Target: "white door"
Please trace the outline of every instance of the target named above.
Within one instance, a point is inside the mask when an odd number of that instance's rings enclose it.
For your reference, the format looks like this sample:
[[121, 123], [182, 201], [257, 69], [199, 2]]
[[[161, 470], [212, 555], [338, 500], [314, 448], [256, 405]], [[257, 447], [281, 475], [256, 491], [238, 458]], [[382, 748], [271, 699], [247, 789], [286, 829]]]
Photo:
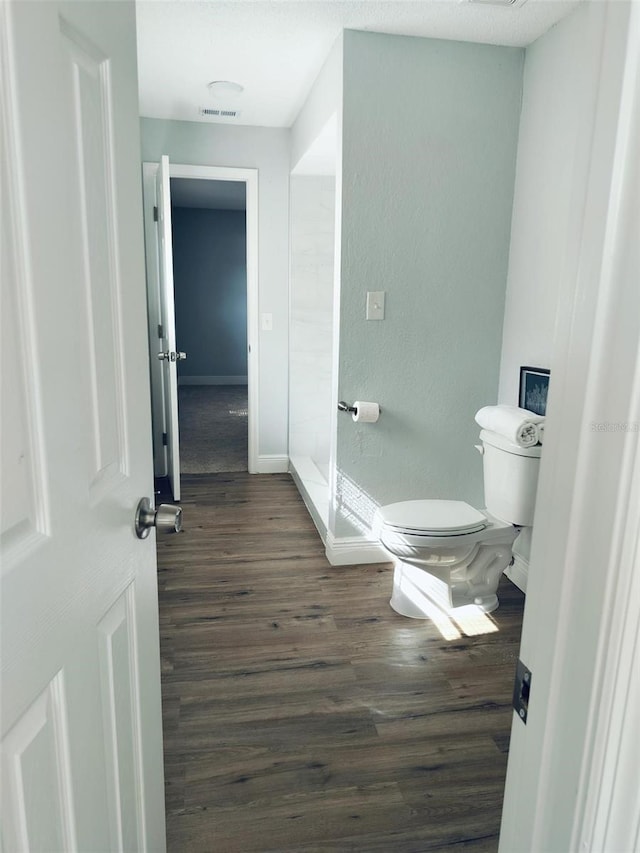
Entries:
[[152, 494], [152, 477], [136, 72], [135, 8], [132, 2], [46, 2], [0, 3], [0, 94], [2, 126], [2, 344], [1, 711], [3, 851], [161, 851], [165, 848], [155, 535], [140, 541], [134, 533], [134, 512], [140, 496]]
[[180, 478], [177, 361], [185, 354], [176, 352], [176, 338], [171, 213], [169, 157], [163, 154], [156, 178], [156, 191], [158, 216], [159, 268], [162, 327], [162, 349], [158, 355], [162, 357], [166, 439], [167, 445], [167, 472], [174, 500], [179, 501], [181, 496]]

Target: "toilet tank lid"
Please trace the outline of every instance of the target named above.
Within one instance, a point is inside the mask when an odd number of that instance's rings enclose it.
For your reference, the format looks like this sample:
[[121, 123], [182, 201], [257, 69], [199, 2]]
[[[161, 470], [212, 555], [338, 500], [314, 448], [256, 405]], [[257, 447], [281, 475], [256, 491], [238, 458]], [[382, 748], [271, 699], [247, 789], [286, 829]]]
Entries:
[[480, 435], [480, 440], [484, 443], [516, 455], [537, 458], [541, 457], [542, 445], [538, 444], [530, 447], [522, 447], [510, 441], [505, 437], [492, 431], [485, 430], [481, 430]]
[[399, 530], [412, 531], [439, 531], [453, 533], [474, 532], [486, 526], [488, 520], [484, 514], [465, 502], [452, 500], [411, 500], [396, 503], [381, 507], [379, 511], [383, 523], [388, 526]]

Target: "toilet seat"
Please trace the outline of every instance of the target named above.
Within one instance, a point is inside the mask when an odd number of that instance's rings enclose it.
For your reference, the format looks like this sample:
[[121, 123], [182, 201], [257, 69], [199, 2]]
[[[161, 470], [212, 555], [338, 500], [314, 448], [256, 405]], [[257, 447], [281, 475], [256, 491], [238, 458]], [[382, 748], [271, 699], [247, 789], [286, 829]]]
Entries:
[[381, 508], [380, 513], [382, 523], [385, 528], [399, 534], [441, 537], [460, 536], [478, 532], [486, 528], [489, 523], [487, 516], [463, 501], [447, 500], [415, 500], [394, 503]]

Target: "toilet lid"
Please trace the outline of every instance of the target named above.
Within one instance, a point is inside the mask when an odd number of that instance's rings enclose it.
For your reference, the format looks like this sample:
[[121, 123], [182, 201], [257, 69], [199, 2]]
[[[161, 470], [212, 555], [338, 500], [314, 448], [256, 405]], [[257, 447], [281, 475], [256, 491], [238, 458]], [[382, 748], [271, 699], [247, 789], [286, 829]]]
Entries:
[[446, 500], [414, 500], [390, 504], [380, 509], [380, 515], [385, 526], [401, 533], [443, 536], [461, 535], [479, 531], [486, 527], [488, 521], [485, 515], [465, 502]]

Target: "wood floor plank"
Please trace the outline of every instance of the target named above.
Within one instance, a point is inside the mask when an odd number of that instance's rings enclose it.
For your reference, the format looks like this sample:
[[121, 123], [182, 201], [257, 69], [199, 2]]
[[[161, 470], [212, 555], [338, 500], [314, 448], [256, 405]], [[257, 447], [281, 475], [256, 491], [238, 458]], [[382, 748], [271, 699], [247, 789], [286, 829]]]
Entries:
[[505, 577], [500, 588], [501, 607], [492, 615], [471, 621], [451, 620], [447, 640], [432, 622], [400, 618], [389, 606], [393, 567], [387, 564], [335, 568], [327, 563], [322, 544], [289, 476], [234, 474], [188, 476], [183, 479], [185, 532], [158, 542], [168, 848], [176, 853], [300, 853], [352, 851], [392, 853], [467, 849], [481, 853], [496, 851], [511, 720], [510, 699], [521, 627], [523, 596]]

